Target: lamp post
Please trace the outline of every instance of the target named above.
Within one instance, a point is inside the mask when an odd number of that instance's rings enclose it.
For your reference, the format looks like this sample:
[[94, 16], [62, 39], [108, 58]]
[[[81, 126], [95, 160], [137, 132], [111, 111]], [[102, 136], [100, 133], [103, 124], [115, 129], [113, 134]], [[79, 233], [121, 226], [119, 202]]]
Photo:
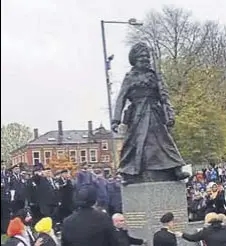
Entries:
[[[113, 55], [109, 57], [108, 58], [107, 51], [106, 43], [105, 28], [105, 24], [123, 24], [135, 26], [139, 26], [143, 25], [142, 23], [138, 23], [136, 19], [132, 18], [127, 21], [107, 21], [101, 20], [101, 25], [102, 43], [103, 47], [104, 63], [105, 74], [107, 90], [108, 108], [109, 117], [110, 125], [111, 127], [111, 123], [113, 118], [112, 108], [111, 95], [111, 85], [109, 73], [110, 68], [110, 64], [114, 56]], [[117, 168], [116, 161], [116, 152], [114, 138], [113, 133], [112, 131], [111, 137], [111, 141], [113, 158], [114, 170], [118, 169]]]

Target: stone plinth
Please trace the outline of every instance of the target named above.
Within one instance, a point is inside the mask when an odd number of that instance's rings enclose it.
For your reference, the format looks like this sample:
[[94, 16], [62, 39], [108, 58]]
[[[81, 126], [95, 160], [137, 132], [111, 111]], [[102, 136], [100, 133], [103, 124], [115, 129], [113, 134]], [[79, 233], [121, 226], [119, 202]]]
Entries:
[[[175, 230], [179, 231], [183, 231], [188, 228], [188, 215], [187, 210], [186, 187], [185, 183], [181, 182], [152, 182], [148, 183], [133, 184], [126, 187], [123, 187], [122, 191], [123, 207], [123, 211], [126, 218], [128, 227], [131, 235], [138, 237], [147, 239], [149, 241], [149, 245], [152, 246], [153, 237], [154, 233], [160, 229], [161, 225], [160, 220], [161, 216], [167, 212], [172, 212], [175, 217], [176, 226]], [[191, 245], [191, 243], [187, 243], [183, 240], [178, 240], [181, 242], [178, 242], [180, 246]]]

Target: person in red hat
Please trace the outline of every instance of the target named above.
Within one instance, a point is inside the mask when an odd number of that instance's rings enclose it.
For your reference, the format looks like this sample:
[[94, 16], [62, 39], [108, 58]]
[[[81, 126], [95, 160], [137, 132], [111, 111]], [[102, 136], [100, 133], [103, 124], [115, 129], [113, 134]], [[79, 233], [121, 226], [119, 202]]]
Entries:
[[41, 238], [37, 240], [34, 244], [32, 244], [27, 236], [26, 232], [26, 228], [21, 218], [17, 217], [10, 221], [7, 231], [7, 236], [9, 237], [4, 245], [7, 246], [40, 246], [43, 244], [43, 240]]

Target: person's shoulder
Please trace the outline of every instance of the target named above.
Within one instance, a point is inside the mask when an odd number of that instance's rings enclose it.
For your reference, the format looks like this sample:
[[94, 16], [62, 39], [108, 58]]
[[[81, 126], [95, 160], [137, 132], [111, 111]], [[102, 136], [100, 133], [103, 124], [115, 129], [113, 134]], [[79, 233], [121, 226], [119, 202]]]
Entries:
[[167, 231], [161, 229], [161, 230], [158, 231], [154, 233], [154, 238], [157, 238], [167, 233]]
[[110, 217], [107, 213], [102, 211], [103, 210], [93, 209], [92, 212], [92, 214], [98, 217], [105, 219], [105, 218], [107, 219], [111, 218]]
[[165, 229], [162, 229], [158, 231], [153, 235], [157, 237], [160, 236], [175, 237], [175, 234]]
[[77, 211], [74, 211], [74, 212], [63, 220], [63, 224], [66, 225], [75, 219], [77, 215]]
[[99, 223], [106, 224], [112, 224], [112, 222], [111, 218], [106, 212], [99, 210], [93, 209], [92, 214], [93, 218], [98, 220], [99, 221], [101, 222]]

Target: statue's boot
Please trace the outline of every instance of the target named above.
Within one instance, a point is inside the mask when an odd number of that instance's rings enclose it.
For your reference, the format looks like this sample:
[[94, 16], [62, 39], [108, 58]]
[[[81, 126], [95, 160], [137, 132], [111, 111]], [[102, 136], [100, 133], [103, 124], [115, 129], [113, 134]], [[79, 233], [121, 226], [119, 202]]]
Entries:
[[176, 168], [175, 169], [175, 175], [177, 179], [178, 180], [182, 180], [186, 179], [190, 177], [190, 174], [188, 172], [184, 172], [182, 171], [182, 167], [178, 167]]
[[136, 183], [135, 178], [133, 175], [126, 174], [122, 174], [123, 180], [122, 179], [122, 184], [123, 186], [127, 186], [127, 185]]

